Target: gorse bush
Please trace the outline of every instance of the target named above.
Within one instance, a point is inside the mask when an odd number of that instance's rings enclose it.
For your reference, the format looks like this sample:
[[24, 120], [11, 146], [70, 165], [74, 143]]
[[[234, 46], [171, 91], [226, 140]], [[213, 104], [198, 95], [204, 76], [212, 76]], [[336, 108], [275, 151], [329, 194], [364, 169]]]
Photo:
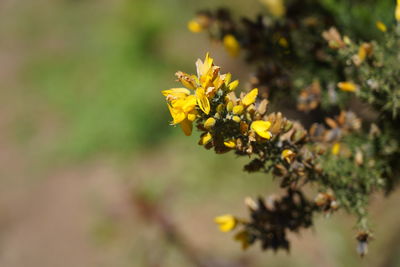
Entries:
[[[189, 30], [195, 33], [206, 32], [212, 40], [220, 42], [232, 58], [242, 56], [246, 62], [254, 67], [254, 72], [247, 83], [248, 87], [255, 88], [246, 93], [235, 94], [240, 82], [231, 78], [231, 73], [223, 74], [210, 55], [196, 62], [197, 74], [188, 74], [180, 71], [175, 74], [182, 87], [163, 91], [174, 125], [179, 124], [186, 135], [190, 135], [194, 124], [201, 133], [199, 144], [218, 153], [233, 152], [240, 156], [249, 157], [249, 163], [244, 166], [244, 171], [271, 173], [286, 192], [282, 197], [273, 196], [266, 198], [244, 199], [250, 213], [249, 218], [240, 218], [227, 214], [215, 218], [222, 232], [236, 230], [235, 239], [241, 243], [244, 249], [259, 241], [263, 249], [289, 249], [288, 231], [295, 232], [313, 225], [313, 219], [317, 213], [332, 214], [340, 208], [356, 217], [358, 252], [363, 256], [367, 251], [367, 245], [372, 236], [367, 207], [371, 195], [378, 190], [390, 194], [399, 180], [400, 76], [400, 2], [387, 4], [382, 1], [371, 1], [261, 0], [269, 12], [254, 19], [243, 18], [239, 21], [234, 20], [227, 9], [200, 11], [188, 24]], [[373, 7], [383, 15], [386, 23], [364, 15]], [[278, 105], [275, 112], [269, 111], [269, 103], [284, 103], [284, 107]], [[346, 17], [342, 13], [347, 6], [350, 14]], [[284, 116], [285, 112], [296, 115], [289, 119]], [[306, 187], [311, 187], [307, 194], [303, 193]], [[315, 197], [310, 196], [309, 191], [315, 191]], [[364, 31], [360, 27], [360, 20], [364, 25]], [[349, 24], [349, 17], [355, 20]]]

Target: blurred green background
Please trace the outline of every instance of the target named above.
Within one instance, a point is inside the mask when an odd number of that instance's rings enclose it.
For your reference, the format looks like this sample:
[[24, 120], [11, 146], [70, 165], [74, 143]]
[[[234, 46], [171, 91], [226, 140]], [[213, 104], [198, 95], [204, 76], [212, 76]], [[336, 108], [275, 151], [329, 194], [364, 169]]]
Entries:
[[[235, 16], [251, 16], [264, 10], [259, 1], [131, 0], [37, 0], [33, 1], [1, 0], [0, 5], [0, 178], [0, 266], [192, 266], [193, 262], [182, 247], [165, 237], [157, 216], [146, 214], [146, 204], [163, 214], [172, 222], [198, 257], [214, 259], [231, 266], [273, 266], [400, 266], [399, 250], [400, 244], [400, 216], [396, 205], [400, 200], [400, 193], [394, 194], [386, 199], [379, 195], [375, 196], [371, 210], [376, 238], [370, 247], [371, 253], [364, 260], [356, 255], [352, 218], [342, 214], [333, 218], [319, 218], [314, 229], [292, 236], [292, 252], [261, 252], [257, 246], [243, 253], [230, 234], [220, 233], [212, 220], [221, 213], [247, 214], [242, 199], [247, 196], [265, 195], [279, 191], [269, 176], [243, 174], [242, 167], [246, 159], [238, 159], [233, 155], [216, 155], [196, 145], [198, 136], [185, 137], [179, 128], [169, 126], [169, 114], [160, 91], [176, 86], [174, 74], [177, 70], [195, 72], [194, 61], [210, 51], [224, 72], [229, 72], [244, 81], [251, 69], [238, 60], [230, 59], [218, 44], [210, 43], [205, 34], [195, 35], [187, 31], [186, 24], [198, 9], [226, 6], [232, 8]], [[385, 12], [390, 5], [382, 4], [373, 12], [364, 8], [356, 9], [347, 15], [338, 7], [338, 15], [343, 16], [344, 26], [361, 10], [359, 25], [364, 25]], [[373, 25], [369, 25], [371, 35], [377, 34]], [[335, 1], [323, 0], [331, 7]]]

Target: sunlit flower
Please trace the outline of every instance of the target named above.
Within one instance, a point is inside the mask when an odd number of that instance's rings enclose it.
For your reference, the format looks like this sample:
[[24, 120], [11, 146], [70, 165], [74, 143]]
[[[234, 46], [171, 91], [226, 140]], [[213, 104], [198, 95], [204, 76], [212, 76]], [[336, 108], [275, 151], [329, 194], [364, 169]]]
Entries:
[[240, 49], [240, 45], [238, 41], [235, 36], [231, 34], [228, 34], [224, 36], [223, 40], [223, 44], [229, 55], [233, 57], [237, 57], [239, 55]]
[[204, 127], [207, 129], [210, 129], [211, 128], [215, 125], [216, 121], [213, 117], [208, 118], [204, 123]]
[[377, 21], [376, 24], [377, 29], [378, 29], [383, 32], [387, 32], [387, 26], [381, 21]]
[[395, 17], [398, 22], [400, 22], [400, 0], [397, 0], [397, 3], [395, 11]]
[[259, 136], [266, 139], [270, 139], [272, 136], [272, 134], [268, 131], [271, 125], [272, 124], [268, 121], [265, 121], [260, 120], [252, 122], [251, 127], [251, 129], [255, 131]]
[[257, 97], [258, 93], [258, 89], [256, 88], [252, 90], [247, 94], [246, 94], [242, 100], [243, 105], [248, 106], [254, 103]]
[[341, 149], [340, 143], [336, 143], [332, 146], [331, 153], [334, 155], [338, 155], [340, 152], [340, 147]]
[[244, 106], [242, 105], [237, 105], [233, 107], [232, 112], [237, 115], [238, 115], [242, 114], [244, 110]]
[[236, 146], [236, 142], [233, 140], [227, 140], [229, 141], [225, 141], [224, 144], [226, 147], [230, 148], [234, 148]]
[[203, 112], [208, 115], [210, 111], [210, 104], [208, 99], [205, 94], [205, 90], [202, 88], [200, 87], [196, 89], [196, 100], [198, 105]]
[[201, 136], [199, 144], [201, 145], [205, 145], [209, 143], [212, 139], [212, 135], [208, 132], [206, 133]]
[[188, 22], [187, 26], [190, 31], [194, 33], [198, 33], [204, 30], [203, 29], [203, 28], [200, 23], [195, 20], [192, 20]]
[[343, 90], [341, 91], [355, 92], [357, 89], [358, 88], [357, 85], [352, 82], [339, 82], [337, 85], [339, 89]]
[[289, 149], [284, 149], [286, 150], [283, 150], [281, 154], [281, 158], [285, 160], [290, 164], [294, 159], [296, 155], [297, 154], [293, 152], [293, 151]]
[[232, 230], [236, 227], [238, 222], [236, 218], [233, 216], [229, 214], [225, 214], [227, 215], [222, 215], [215, 218], [214, 220], [219, 226], [220, 231], [224, 232], [228, 232]]

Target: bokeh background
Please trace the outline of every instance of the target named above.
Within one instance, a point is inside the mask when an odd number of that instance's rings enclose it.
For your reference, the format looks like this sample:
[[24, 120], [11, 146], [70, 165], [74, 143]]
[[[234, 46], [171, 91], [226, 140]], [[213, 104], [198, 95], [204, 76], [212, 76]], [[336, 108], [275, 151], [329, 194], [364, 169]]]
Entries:
[[[160, 90], [176, 86], [174, 71], [195, 72], [194, 61], [209, 50], [223, 69], [244, 81], [251, 70], [239, 59], [230, 59], [219, 44], [211, 43], [204, 34], [194, 35], [187, 30], [186, 23], [198, 9], [226, 6], [232, 8], [235, 16], [245, 15], [250, 16], [263, 11], [263, 6], [256, 0], [196, 1], [192, 0], [0, 0], [0, 266], [49, 266], [195, 266], [199, 262], [208, 262], [210, 266], [400, 266], [400, 213], [398, 207], [400, 192], [386, 198], [375, 194], [371, 208], [376, 239], [370, 244], [370, 252], [364, 260], [357, 257], [353, 218], [342, 213], [332, 218], [318, 218], [313, 229], [291, 236], [292, 246], [290, 253], [261, 252], [257, 245], [244, 253], [232, 239], [232, 235], [220, 233], [212, 220], [221, 213], [247, 214], [242, 199], [247, 196], [266, 195], [279, 190], [270, 177], [263, 175], [249, 175], [242, 172], [243, 160], [229, 154], [216, 155], [196, 145], [198, 136], [185, 137], [179, 128], [169, 126], [169, 114]], [[368, 9], [367, 18], [377, 13]], [[389, 21], [389, 15], [380, 19]], [[348, 23], [353, 22], [349, 14]]]

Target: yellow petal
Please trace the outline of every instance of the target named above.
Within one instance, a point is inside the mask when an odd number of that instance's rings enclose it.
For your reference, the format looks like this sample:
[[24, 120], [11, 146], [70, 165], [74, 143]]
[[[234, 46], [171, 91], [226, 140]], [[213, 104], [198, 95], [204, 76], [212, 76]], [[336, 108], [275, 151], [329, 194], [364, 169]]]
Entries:
[[184, 120], [180, 123], [180, 125], [183, 131], [186, 136], [190, 136], [192, 132], [192, 122], [186, 119]]
[[231, 101], [229, 101], [226, 107], [227, 111], [230, 112], [233, 110], [233, 102]]
[[206, 129], [210, 129], [211, 128], [215, 125], [216, 121], [213, 117], [208, 118], [205, 122], [204, 125], [204, 126]]
[[290, 45], [289, 44], [286, 38], [282, 37], [280, 39], [279, 37], [278, 44], [282, 47], [286, 48]]
[[400, 22], [400, 1], [397, 1], [397, 3], [395, 11], [395, 17], [398, 22]]
[[284, 149], [286, 150], [283, 150], [281, 154], [281, 158], [285, 160], [289, 163], [291, 163], [295, 157], [297, 155], [294, 152], [288, 149]]
[[236, 80], [234, 81], [230, 83], [229, 82], [228, 89], [231, 91], [235, 90], [238, 86], [239, 84], [239, 80]]
[[358, 52], [358, 57], [361, 63], [362, 62], [365, 60], [365, 59], [367, 55], [367, 52], [364, 46], [362, 45], [361, 45]]
[[383, 22], [379, 21], [376, 22], [376, 26], [380, 31], [384, 32], [387, 32], [387, 27]]
[[172, 125], [173, 124], [177, 124], [183, 121], [186, 117], [186, 116], [182, 109], [175, 108], [171, 107], [168, 103], [168, 107], [171, 115], [173, 119]]
[[223, 41], [224, 46], [230, 56], [235, 57], [236, 57], [239, 55], [240, 49], [240, 45], [235, 36], [231, 34], [228, 34], [224, 36]]
[[332, 146], [331, 153], [334, 155], [338, 155], [340, 151], [340, 143], [336, 143]]
[[187, 116], [188, 120], [193, 122], [196, 118], [196, 114], [194, 113], [189, 113]]
[[255, 131], [259, 136], [266, 139], [270, 139], [272, 136], [272, 134], [267, 130], [270, 128], [271, 124], [269, 121], [265, 121], [260, 120], [252, 122], [251, 127], [251, 129]]
[[200, 108], [204, 113], [208, 115], [210, 111], [210, 104], [208, 99], [206, 96], [205, 92], [203, 88], [200, 87], [196, 89], [196, 91], [197, 103]]
[[161, 91], [162, 94], [166, 97], [168, 101], [170, 101], [178, 99], [184, 98], [188, 95], [190, 95], [190, 91], [188, 89], [184, 88], [172, 88], [170, 89]]
[[239, 116], [234, 116], [233, 115], [232, 120], [238, 123], [242, 120], [241, 119]]
[[255, 102], [256, 99], [258, 94], [258, 89], [256, 88], [252, 90], [246, 95], [244, 97], [242, 100], [242, 103], [246, 106], [250, 105]]
[[200, 143], [201, 145], [205, 145], [209, 143], [212, 139], [212, 137], [211, 133], [207, 132], [207, 133], [201, 136]]
[[184, 104], [182, 106], [183, 111], [187, 113], [193, 111], [196, 105], [197, 101], [196, 97], [194, 95], [190, 95], [184, 99]]
[[237, 223], [237, 219], [233, 216], [228, 214], [226, 215], [222, 215], [215, 218], [214, 220], [219, 226], [220, 231], [224, 232], [228, 232], [232, 230], [236, 227]]
[[207, 53], [205, 58], [204, 63], [199, 59], [196, 62], [197, 73], [199, 78], [206, 74], [212, 66], [213, 64], [213, 57], [212, 59], [209, 55], [209, 53]]
[[357, 90], [357, 85], [351, 82], [339, 82], [337, 85], [339, 89], [344, 90], [342, 91], [346, 91], [353, 92]]
[[224, 144], [225, 146], [229, 148], [233, 148], [236, 147], [236, 142], [233, 140], [227, 140], [229, 141], [225, 141]]
[[244, 106], [242, 105], [237, 105], [233, 107], [232, 111], [233, 113], [238, 115], [242, 114], [244, 110]]
[[198, 33], [202, 31], [203, 31], [203, 26], [202, 28], [201, 24], [194, 20], [192, 20], [188, 22], [187, 26], [190, 31], [194, 33]]

